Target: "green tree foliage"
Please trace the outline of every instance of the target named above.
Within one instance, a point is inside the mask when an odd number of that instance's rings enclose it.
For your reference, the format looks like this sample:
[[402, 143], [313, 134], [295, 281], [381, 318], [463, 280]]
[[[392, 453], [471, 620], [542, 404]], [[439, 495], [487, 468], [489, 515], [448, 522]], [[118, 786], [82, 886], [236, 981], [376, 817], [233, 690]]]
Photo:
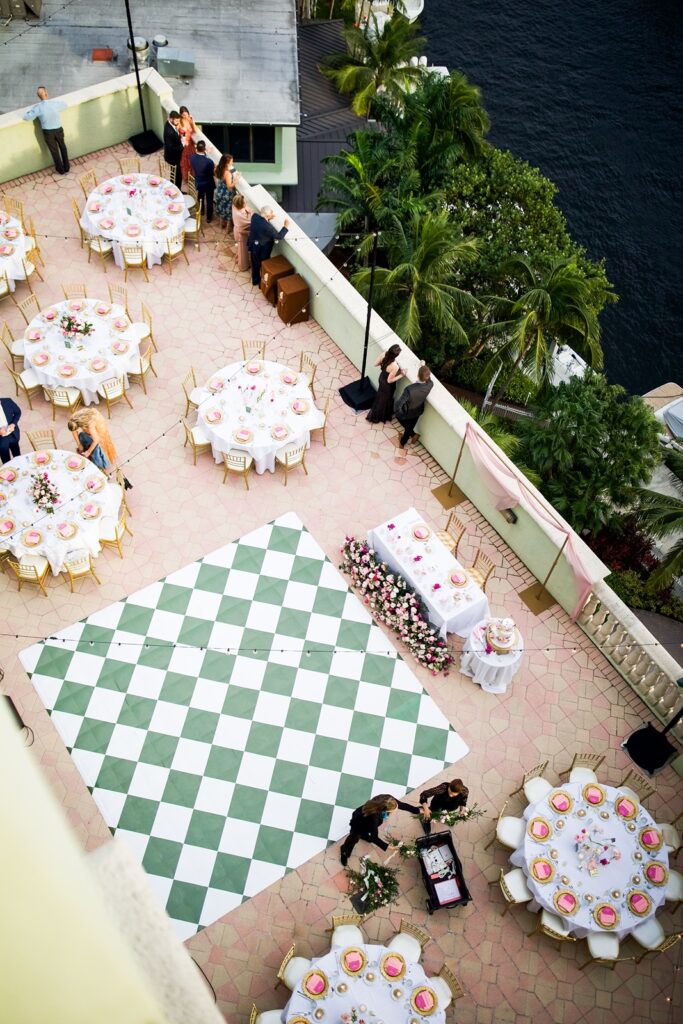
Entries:
[[371, 112], [375, 98], [380, 93], [399, 105], [404, 97], [406, 90], [419, 81], [423, 73], [421, 69], [410, 64], [410, 58], [421, 55], [426, 45], [426, 39], [417, 36], [418, 23], [410, 23], [403, 15], [395, 14], [379, 30], [376, 18], [371, 14], [370, 31], [355, 27], [346, 29], [344, 34], [349, 52], [329, 55], [320, 68], [321, 72], [333, 81], [339, 92], [352, 95], [351, 107], [356, 114], [363, 117]]
[[564, 216], [554, 203], [558, 188], [538, 170], [509, 152], [486, 145], [478, 161], [460, 162], [449, 171], [447, 180], [441, 183], [452, 215], [466, 235], [472, 235], [480, 240], [477, 258], [469, 269], [468, 286], [477, 293], [504, 294], [511, 298], [515, 297], [514, 282], [501, 274], [501, 267], [514, 255], [524, 256], [532, 265], [546, 264], [561, 258], [574, 258], [578, 270], [589, 283], [592, 309], [597, 315], [607, 301], [616, 301], [602, 263], [595, 263], [586, 257], [585, 250], [571, 239]]
[[[437, 213], [413, 213], [405, 223], [394, 216], [392, 227], [382, 238], [390, 268], [378, 267], [375, 276], [375, 306], [408, 346], [418, 348], [426, 360], [437, 361], [443, 359], [443, 342], [444, 332], [466, 340], [466, 335], [459, 318], [478, 306], [477, 300], [456, 284], [459, 267], [473, 257], [476, 247], [474, 240], [464, 240], [445, 211]], [[370, 270], [365, 268], [354, 275], [353, 282], [365, 296], [369, 291]]]
[[679, 539], [672, 545], [650, 577], [649, 584], [653, 589], [664, 587], [672, 583], [675, 578], [683, 574], [683, 453], [672, 451], [665, 456], [665, 463], [676, 479], [676, 486], [679, 491], [679, 496], [662, 494], [645, 488], [642, 492], [639, 518], [642, 524], [651, 534], [661, 539], [678, 535]]
[[534, 419], [524, 420], [520, 426], [523, 443], [520, 453], [525, 462], [541, 476], [541, 489], [547, 498], [578, 532], [596, 533], [602, 526], [614, 523], [622, 512], [635, 504], [641, 487], [649, 480], [659, 460], [658, 436], [660, 428], [651, 411], [639, 396], [628, 397], [622, 387], [609, 384], [604, 376], [589, 371], [585, 377], [575, 377], [538, 401], [534, 409]]
[[487, 434], [508, 458], [512, 459], [518, 468], [534, 486], [540, 487], [540, 477], [535, 471], [520, 463], [516, 457], [522, 443], [521, 437], [517, 434], [513, 433], [508, 423], [488, 410], [484, 411], [466, 399], [459, 398], [459, 403]]

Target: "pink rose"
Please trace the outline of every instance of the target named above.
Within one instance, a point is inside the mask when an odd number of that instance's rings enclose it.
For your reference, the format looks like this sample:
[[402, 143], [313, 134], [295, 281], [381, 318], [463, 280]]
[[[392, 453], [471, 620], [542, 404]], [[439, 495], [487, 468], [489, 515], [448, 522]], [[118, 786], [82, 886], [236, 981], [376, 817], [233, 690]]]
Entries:
[[441, 589], [441, 584], [437, 582], [432, 586], [432, 590], [435, 591]]
[[388, 530], [393, 530], [395, 529], [395, 525], [394, 523], [390, 523], [387, 527]]

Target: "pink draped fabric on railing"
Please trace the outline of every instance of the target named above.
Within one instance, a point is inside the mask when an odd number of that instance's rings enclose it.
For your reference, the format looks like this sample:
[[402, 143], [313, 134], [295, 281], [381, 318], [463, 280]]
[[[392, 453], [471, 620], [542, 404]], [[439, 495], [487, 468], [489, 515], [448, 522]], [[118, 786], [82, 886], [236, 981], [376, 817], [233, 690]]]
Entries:
[[570, 617], [575, 621], [582, 609], [594, 582], [585, 567], [577, 548], [575, 534], [551, 515], [537, 498], [530, 486], [513, 473], [498, 456], [477, 426], [471, 421], [466, 425], [465, 440], [476, 467], [487, 488], [494, 498], [496, 509], [500, 511], [520, 505], [545, 524], [553, 528], [561, 535], [565, 557], [574, 575], [579, 594], [578, 601]]

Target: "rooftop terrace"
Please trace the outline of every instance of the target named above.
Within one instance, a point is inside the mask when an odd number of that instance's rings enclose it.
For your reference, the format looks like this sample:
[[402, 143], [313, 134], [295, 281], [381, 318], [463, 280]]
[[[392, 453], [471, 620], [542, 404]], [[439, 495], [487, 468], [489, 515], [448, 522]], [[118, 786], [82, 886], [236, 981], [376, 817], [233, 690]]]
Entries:
[[[189, 248], [190, 267], [177, 263], [172, 276], [156, 266], [148, 282], [130, 279], [131, 312], [135, 318], [140, 299], [151, 308], [159, 351], [148, 396], [133, 388], [133, 411], [120, 405], [113, 411], [112, 432], [134, 488], [129, 497], [134, 518], [123, 561], [113, 551], [102, 554], [96, 563], [102, 586], [86, 580], [72, 596], [62, 580], [51, 580], [47, 599], [27, 588], [18, 595], [8, 576], [0, 580], [3, 627], [0, 646], [6, 684], [36, 736], [33, 751], [84, 851], [108, 841], [110, 832], [16, 656], [27, 646], [155, 581], [267, 521], [294, 510], [335, 565], [344, 534], [366, 535], [368, 529], [413, 504], [433, 526], [442, 527], [445, 513], [431, 490], [449, 478], [421, 445], [404, 454], [394, 446], [395, 428], [371, 426], [343, 405], [335, 391], [358, 372], [315, 320], [286, 328], [235, 265], [233, 248], [225, 233], [212, 224], [199, 252]], [[543, 935], [528, 935], [535, 921], [523, 908], [502, 918], [501, 893], [487, 884], [508, 861], [502, 849], [484, 849], [501, 806], [528, 767], [548, 758], [548, 777], [554, 782], [578, 749], [605, 753], [602, 779], [617, 784], [631, 765], [619, 744], [648, 714], [640, 699], [558, 603], [535, 617], [518, 596], [535, 578], [470, 501], [458, 506], [468, 525], [461, 556], [466, 565], [481, 545], [497, 563], [490, 587], [491, 610], [513, 616], [527, 642], [524, 667], [505, 696], [487, 694], [456, 670], [435, 678], [406, 658], [412, 670], [471, 750], [457, 768], [487, 816], [457, 828], [456, 841], [474, 901], [467, 909], [426, 917], [423, 888], [413, 863], [403, 869], [400, 903], [371, 916], [364, 927], [370, 940], [388, 939], [404, 917], [426, 927], [433, 940], [424, 953], [428, 973], [436, 973], [444, 960], [454, 963], [467, 995], [456, 1005], [455, 1018], [463, 1024], [515, 1021], [519, 1024], [621, 1024], [643, 1022], [670, 1024], [683, 1008], [681, 989], [675, 990], [678, 949], [643, 961], [578, 971], [584, 943], [564, 943], [559, 950]], [[240, 340], [245, 337], [267, 339], [269, 356], [294, 366], [303, 350], [319, 361], [316, 387], [334, 392], [326, 447], [314, 440], [308, 459], [309, 476], [293, 474], [286, 489], [279, 474], [254, 477], [248, 493], [237, 478], [222, 485], [222, 471], [205, 455], [195, 468], [182, 442], [180, 381], [192, 364], [200, 381], [239, 356]], [[216, 991], [219, 1007], [229, 1022], [246, 1022], [253, 1000], [261, 1009], [283, 1005], [283, 996], [273, 991], [277, 967], [293, 940], [302, 956], [327, 950], [329, 915], [349, 907], [336, 844], [186, 941]], [[89, 266], [78, 244], [70, 199], [82, 199], [74, 174], [92, 168], [100, 180], [117, 172], [116, 158], [129, 153], [123, 144], [75, 160], [74, 173], [60, 179], [47, 170], [8, 184], [6, 193], [21, 199], [34, 219], [47, 265], [37, 292], [42, 305], [59, 296], [63, 280], [86, 281], [89, 295], [106, 297], [106, 283], [121, 281], [122, 274], [110, 264], [106, 278], [95, 261]], [[677, 776], [669, 768], [657, 778], [657, 792], [648, 804], [656, 819], [670, 820], [677, 812]], [[23, 432], [53, 426], [49, 407], [38, 399], [34, 412], [24, 409]], [[19, 311], [8, 301], [1, 311], [17, 334], [23, 330]], [[73, 444], [62, 417], [54, 425], [61, 447]], [[668, 933], [681, 926], [668, 910], [658, 915]], [[463, 641], [449, 637], [455, 652]]]

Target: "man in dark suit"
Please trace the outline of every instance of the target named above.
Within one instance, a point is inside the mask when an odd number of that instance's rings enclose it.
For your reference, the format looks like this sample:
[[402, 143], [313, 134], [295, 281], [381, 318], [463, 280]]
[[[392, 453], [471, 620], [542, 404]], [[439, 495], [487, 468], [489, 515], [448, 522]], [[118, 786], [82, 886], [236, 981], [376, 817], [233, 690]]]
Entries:
[[256, 213], [252, 216], [247, 246], [251, 256], [252, 285], [260, 285], [261, 275], [261, 263], [270, 257], [274, 242], [283, 239], [287, 233], [290, 222], [286, 217], [283, 226], [278, 232], [271, 223], [274, 216], [274, 212], [271, 207], [265, 206], [260, 214]]
[[180, 165], [183, 149], [182, 139], [179, 132], [180, 114], [176, 111], [169, 113], [169, 117], [164, 127], [164, 133], [163, 137], [164, 145], [164, 160], [175, 168], [175, 172], [173, 180], [176, 185], [180, 188], [182, 181], [182, 177], [180, 169]]
[[19, 445], [20, 433], [18, 423], [21, 416], [20, 407], [10, 398], [0, 398], [0, 458], [3, 464], [21, 454]]
[[426, 400], [433, 386], [430, 369], [423, 362], [418, 371], [418, 381], [406, 387], [399, 397], [395, 404], [394, 411], [396, 418], [404, 429], [399, 444], [402, 449], [412, 438], [417, 442], [418, 436], [415, 432], [415, 427], [424, 410]]
[[203, 140], [199, 140], [196, 145], [196, 152], [190, 156], [190, 166], [195, 179], [199, 204], [203, 204], [207, 223], [211, 223], [213, 216], [213, 206], [215, 183], [214, 173], [216, 164], [206, 155], [206, 145]]

